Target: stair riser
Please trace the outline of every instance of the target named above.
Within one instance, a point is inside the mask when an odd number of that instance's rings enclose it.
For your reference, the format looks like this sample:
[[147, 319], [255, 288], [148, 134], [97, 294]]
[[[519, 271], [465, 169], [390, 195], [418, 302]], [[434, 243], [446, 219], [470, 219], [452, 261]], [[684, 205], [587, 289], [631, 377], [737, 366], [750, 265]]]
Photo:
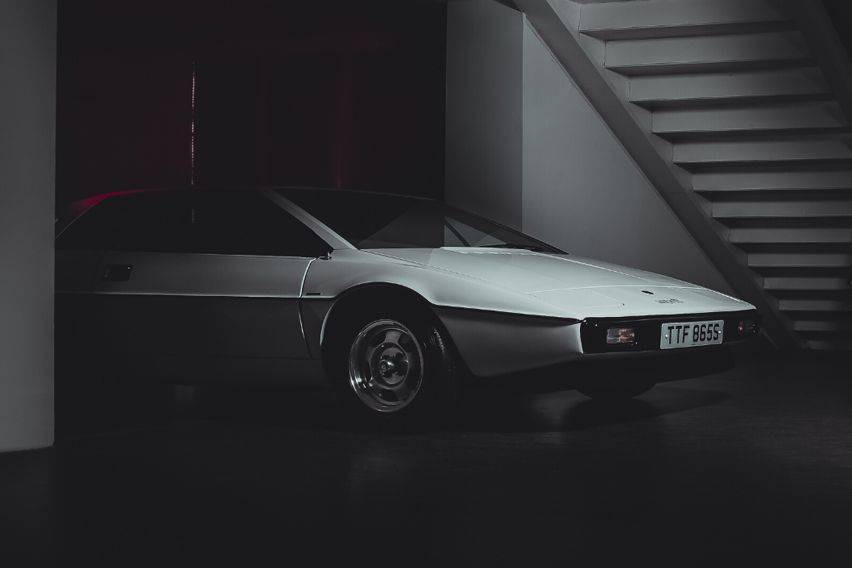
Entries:
[[723, 172], [696, 174], [692, 177], [693, 190], [699, 192], [733, 192], [770, 190], [774, 191], [821, 190], [852, 190], [852, 170], [848, 171], [793, 171]]
[[837, 322], [835, 321], [820, 321], [809, 320], [805, 321], [793, 321], [793, 330], [800, 332], [822, 332], [829, 333], [838, 332], [847, 334], [852, 332], [852, 322], [846, 321]]
[[605, 68], [627, 75], [640, 75], [708, 71], [758, 69], [771, 69], [806, 65], [812, 60], [801, 35], [797, 32], [684, 38], [669, 38], [646, 40], [607, 41], [605, 55]]
[[754, 228], [736, 228], [729, 231], [728, 235], [730, 242], [747, 244], [752, 243], [768, 243], [823, 244], [845, 244], [852, 243], [852, 229], [808, 229], [770, 228], [766, 229]]
[[852, 339], [849, 339], [841, 341], [810, 340], [806, 341], [805, 346], [807, 349], [819, 351], [837, 351], [844, 350], [842, 351], [852, 350]]
[[847, 298], [833, 299], [818, 296], [806, 298], [781, 298], [778, 303], [779, 310], [783, 312], [788, 312], [792, 315], [799, 313], [814, 313], [837, 314], [845, 317], [852, 315], [852, 291]]
[[768, 277], [764, 279], [764, 288], [770, 291], [777, 290], [781, 291], [786, 290], [803, 290], [812, 291], [835, 290], [852, 290], [852, 286], [849, 278], [810, 278], [804, 277], [800, 278], [790, 277]]
[[810, 254], [792, 253], [788, 254], [780, 253], [756, 253], [748, 255], [748, 264], [752, 269], [771, 268], [849, 268], [852, 275], [852, 254], [824, 254], [818, 253]]
[[765, 164], [798, 162], [835, 163], [848, 163], [852, 166], [852, 148], [847, 140], [841, 138], [831, 139], [811, 139], [803, 138], [799, 140], [776, 140], [737, 142], [726, 141], [722, 142], [687, 142], [675, 144], [673, 150], [673, 161], [677, 164], [686, 166], [697, 165]]
[[775, 218], [825, 218], [852, 217], [852, 199], [847, 200], [825, 201], [789, 201], [773, 202], [767, 201], [745, 202], [717, 202], [712, 205], [712, 215], [718, 219], [752, 219]]
[[812, 104], [798, 104], [728, 108], [662, 111], [653, 113], [653, 132], [659, 135], [672, 138], [691, 136], [703, 136], [756, 133], [764, 132], [811, 131], [839, 129], [848, 126], [838, 104], [833, 102]]
[[631, 79], [629, 85], [629, 101], [650, 108], [661, 108], [728, 103], [755, 103], [766, 101], [824, 98], [830, 94], [830, 89], [818, 68], [797, 68], [773, 71], [712, 73], [655, 77], [636, 77]]

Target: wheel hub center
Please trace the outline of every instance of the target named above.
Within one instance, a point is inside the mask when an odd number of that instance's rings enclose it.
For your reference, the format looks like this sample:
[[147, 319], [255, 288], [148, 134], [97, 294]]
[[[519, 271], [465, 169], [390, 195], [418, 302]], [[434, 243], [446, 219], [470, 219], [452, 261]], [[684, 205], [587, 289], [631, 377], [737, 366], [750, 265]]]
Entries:
[[380, 362], [380, 371], [383, 376], [388, 376], [394, 373], [396, 369], [396, 364], [392, 360], [386, 359], [382, 359]]
[[381, 379], [389, 385], [395, 385], [400, 383], [406, 378], [408, 370], [408, 362], [404, 352], [396, 348], [392, 347], [384, 350], [379, 357], [378, 362], [378, 373]]

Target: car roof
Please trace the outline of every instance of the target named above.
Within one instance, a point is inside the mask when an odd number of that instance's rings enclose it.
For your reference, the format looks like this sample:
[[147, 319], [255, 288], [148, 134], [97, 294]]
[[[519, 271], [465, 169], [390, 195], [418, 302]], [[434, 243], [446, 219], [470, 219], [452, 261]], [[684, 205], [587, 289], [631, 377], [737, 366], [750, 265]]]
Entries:
[[[235, 192], [255, 192], [259, 193], [273, 191], [282, 196], [285, 200], [290, 201], [287, 197], [287, 192], [333, 192], [360, 195], [385, 196], [427, 201], [437, 201], [431, 198], [375, 191], [303, 186], [208, 186], [202, 185], [190, 186], [171, 186], [125, 189], [95, 194], [72, 202], [61, 210], [64, 212], [55, 218], [55, 231], [57, 236], [85, 213], [100, 203], [111, 198], [155, 193], [214, 192], [220, 193]], [[318, 224], [332, 232], [337, 239], [349, 243], [311, 215], [312, 224]]]
[[376, 195], [415, 199], [427, 201], [436, 201], [432, 198], [387, 192], [338, 188], [333, 188], [306, 186], [165, 186], [163, 187], [137, 188], [113, 191], [96, 194], [72, 202], [66, 207], [68, 214], [63, 217], [74, 218], [103, 201], [109, 198], [150, 193], [171, 192], [207, 191], [224, 192], [235, 192], [254, 191], [258, 192], [271, 191], [278, 191], [286, 196], [286, 192], [297, 191], [328, 192], [335, 192], [351, 194]]
[[309, 186], [279, 186], [275, 185], [265, 186], [233, 186], [198, 185], [194, 186], [170, 186], [127, 189], [107, 192], [89, 196], [78, 201], [98, 198], [102, 200], [110, 197], [146, 193], [204, 191], [227, 192], [239, 192], [254, 191], [258, 192], [271, 191], [287, 192], [294, 191], [328, 192], [371, 195], [381, 195], [435, 201], [433, 198], [383, 191], [353, 189]]

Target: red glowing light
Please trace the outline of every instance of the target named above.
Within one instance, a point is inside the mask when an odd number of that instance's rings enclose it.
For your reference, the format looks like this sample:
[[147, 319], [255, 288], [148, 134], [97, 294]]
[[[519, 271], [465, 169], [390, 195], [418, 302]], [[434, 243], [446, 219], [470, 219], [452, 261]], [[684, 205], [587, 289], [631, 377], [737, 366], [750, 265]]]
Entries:
[[75, 218], [91, 208], [97, 205], [108, 198], [119, 196], [128, 195], [161, 190], [149, 189], [134, 189], [132, 190], [124, 190], [107, 192], [87, 197], [71, 203], [68, 209], [71, 218]]

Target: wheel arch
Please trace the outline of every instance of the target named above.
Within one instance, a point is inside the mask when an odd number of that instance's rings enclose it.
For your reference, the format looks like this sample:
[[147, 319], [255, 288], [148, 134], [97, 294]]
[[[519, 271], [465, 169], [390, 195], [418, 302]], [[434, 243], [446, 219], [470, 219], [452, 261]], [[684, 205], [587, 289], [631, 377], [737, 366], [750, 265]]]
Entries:
[[356, 285], [339, 294], [323, 320], [320, 332], [320, 354], [324, 367], [328, 368], [330, 356], [336, 346], [337, 334], [344, 328], [343, 324], [351, 318], [370, 311], [367, 306], [381, 305], [404, 310], [410, 310], [429, 319], [449, 342], [449, 346], [458, 362], [465, 364], [457, 351], [453, 338], [430, 302], [418, 292], [404, 285], [387, 282], [375, 282]]

